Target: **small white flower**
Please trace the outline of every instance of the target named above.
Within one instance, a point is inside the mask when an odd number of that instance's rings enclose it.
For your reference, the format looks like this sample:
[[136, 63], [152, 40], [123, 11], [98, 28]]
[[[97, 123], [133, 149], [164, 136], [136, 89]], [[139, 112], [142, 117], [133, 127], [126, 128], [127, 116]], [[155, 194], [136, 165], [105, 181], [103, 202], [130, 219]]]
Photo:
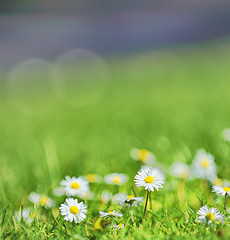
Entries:
[[90, 183], [98, 183], [102, 181], [102, 177], [98, 175], [90, 173], [91, 174], [87, 174], [84, 178]]
[[105, 212], [101, 211], [99, 212], [100, 216], [100, 217], [104, 218], [113, 217], [117, 218], [118, 217], [122, 217], [123, 215], [124, 214], [115, 211], [111, 211]]
[[163, 188], [164, 181], [164, 177], [162, 173], [157, 169], [150, 169], [147, 171], [143, 170], [139, 172], [138, 173], [135, 177], [134, 181], [136, 186], [137, 187], [141, 187], [142, 185], [145, 189], [146, 190], [150, 191], [154, 191], [155, 188], [157, 191], [161, 188]]
[[208, 209], [207, 205], [205, 205], [200, 208], [197, 213], [199, 215], [197, 219], [198, 222], [201, 222], [205, 224], [220, 223], [220, 222], [223, 223], [224, 221], [224, 215], [220, 213], [217, 209], [212, 207], [213, 208]]
[[132, 195], [128, 195], [124, 193], [118, 193], [113, 196], [113, 202], [119, 205], [131, 204], [136, 207], [138, 203], [144, 202], [143, 201], [143, 197], [136, 197]]
[[207, 152], [203, 150], [199, 150], [196, 155], [192, 166], [192, 171], [194, 176], [198, 178], [201, 178], [209, 180], [211, 182], [213, 182], [217, 177], [215, 164], [214, 160], [214, 156]]
[[230, 196], [230, 187], [225, 186], [221, 186], [213, 185], [212, 188], [212, 192], [214, 192], [218, 194], [218, 195], [222, 195], [223, 196], [228, 195], [229, 198]]
[[228, 129], [224, 129], [222, 132], [222, 136], [225, 141], [230, 141], [230, 128], [226, 128]]
[[117, 225], [113, 224], [111, 226], [112, 229], [117, 230], [124, 228], [124, 224], [121, 224], [121, 223]]
[[179, 178], [185, 179], [189, 177], [190, 173], [190, 169], [189, 169], [188, 165], [185, 164], [181, 162], [175, 162], [171, 167], [171, 175], [176, 177]]
[[118, 173], [114, 173], [106, 175], [104, 179], [106, 183], [111, 184], [117, 185], [121, 185], [127, 182], [128, 180], [128, 176], [124, 174]]
[[35, 204], [43, 206], [47, 208], [51, 208], [52, 207], [54, 203], [52, 199], [44, 195], [41, 195], [37, 193], [33, 192], [29, 195], [29, 201], [30, 201]]
[[108, 200], [111, 200], [112, 196], [112, 193], [104, 191], [103, 191], [99, 199], [101, 203], [106, 204], [110, 201]]
[[25, 222], [28, 224], [31, 224], [35, 217], [35, 215], [31, 210], [30, 208], [22, 208], [24, 209], [20, 209], [15, 215], [16, 219], [19, 221], [23, 220]]
[[64, 187], [64, 191], [65, 191], [67, 196], [69, 197], [74, 196], [80, 196], [85, 195], [88, 191], [89, 193], [89, 182], [83, 178], [81, 177], [75, 178], [77, 177], [72, 177], [66, 176], [65, 180], [62, 180], [60, 184]]
[[55, 191], [53, 191], [55, 196], [62, 196], [66, 194], [65, 189], [64, 191], [64, 187], [58, 187], [53, 190]]
[[75, 223], [79, 223], [85, 219], [86, 217], [87, 210], [85, 204], [84, 206], [83, 202], [78, 203], [78, 199], [68, 198], [64, 204], [61, 204], [61, 207], [59, 208], [61, 212], [61, 216], [62, 215], [66, 216], [63, 218], [67, 221], [73, 222], [74, 221]]
[[131, 150], [130, 154], [132, 158], [146, 164], [151, 165], [155, 163], [156, 159], [156, 158], [153, 153], [147, 150], [143, 149], [141, 149], [135, 148]]

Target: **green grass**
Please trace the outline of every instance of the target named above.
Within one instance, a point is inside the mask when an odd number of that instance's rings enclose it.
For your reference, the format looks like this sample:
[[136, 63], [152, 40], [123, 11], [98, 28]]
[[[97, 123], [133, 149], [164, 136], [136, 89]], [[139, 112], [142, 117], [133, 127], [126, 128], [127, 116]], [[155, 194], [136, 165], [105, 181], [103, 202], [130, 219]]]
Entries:
[[[33, 205], [27, 200], [31, 191], [47, 194], [55, 200], [57, 209], [65, 198], [53, 196], [53, 190], [65, 176], [81, 176], [93, 172], [103, 176], [114, 171], [128, 174], [131, 180], [119, 190], [130, 194], [133, 186], [138, 196], [145, 196], [144, 191], [134, 187], [133, 179], [140, 167], [139, 163], [131, 159], [129, 153], [131, 148], [136, 147], [150, 149], [156, 156], [159, 163], [168, 167], [175, 161], [183, 161], [190, 165], [197, 149], [204, 148], [215, 156], [219, 177], [229, 178], [230, 145], [222, 140], [220, 134], [223, 129], [230, 126], [230, 86], [229, 51], [227, 47], [214, 48], [210, 46], [202, 49], [194, 48], [190, 50], [172, 50], [166, 53], [154, 52], [141, 58], [134, 56], [122, 59], [110, 59], [106, 62], [107, 74], [106, 83], [95, 74], [94, 79], [98, 84], [83, 86], [80, 90], [76, 88], [67, 89], [71, 95], [71, 100], [77, 103], [75, 107], [65, 101], [54, 91], [33, 94], [19, 93], [2, 77], [0, 95], [0, 181], [1, 198], [0, 236], [4, 239], [153, 239], [218, 239], [220, 235], [227, 240], [230, 236], [229, 219], [224, 225], [208, 228], [195, 222], [197, 210], [206, 203], [223, 211], [223, 199], [211, 192], [211, 185], [206, 185], [200, 180], [188, 180], [185, 186], [185, 201], [179, 204], [177, 193], [178, 180], [168, 175], [163, 189], [152, 194], [152, 208], [148, 207], [145, 223], [141, 224], [144, 206], [134, 209], [135, 224], [131, 222], [128, 209], [121, 209], [125, 217], [120, 220], [126, 227], [116, 232], [104, 224], [100, 231], [95, 229], [95, 223], [99, 217], [98, 211], [110, 206], [100, 205], [98, 200], [85, 201], [88, 208], [87, 219], [80, 224], [72, 224], [65, 221], [53, 211], [38, 208], [39, 216], [30, 226], [23, 222], [17, 221], [14, 216], [21, 206], [25, 207]], [[116, 194], [117, 188], [103, 184], [91, 186], [91, 190], [99, 193], [104, 190], [109, 190]], [[30, 109], [30, 113], [22, 111], [22, 103]], [[115, 204], [111, 209], [120, 209]], [[8, 92], [18, 93], [16, 97]], [[89, 101], [92, 95], [93, 101]]]

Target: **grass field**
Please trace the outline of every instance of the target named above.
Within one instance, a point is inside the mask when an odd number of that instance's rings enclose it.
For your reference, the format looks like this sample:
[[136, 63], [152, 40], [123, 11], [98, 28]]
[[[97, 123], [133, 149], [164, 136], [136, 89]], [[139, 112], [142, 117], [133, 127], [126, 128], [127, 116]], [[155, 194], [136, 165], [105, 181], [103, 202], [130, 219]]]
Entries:
[[[198, 209], [205, 204], [215, 207], [223, 212], [223, 198], [213, 193], [210, 184], [198, 179], [185, 181], [185, 194], [183, 202], [178, 193], [181, 181], [169, 175], [167, 170], [174, 161], [181, 161], [190, 165], [197, 150], [203, 148], [214, 155], [219, 177], [229, 179], [230, 145], [221, 138], [221, 131], [230, 126], [230, 84], [229, 51], [227, 47], [204, 47], [173, 50], [163, 53], [158, 51], [150, 53], [142, 57], [132, 56], [124, 58], [109, 59], [106, 63], [107, 78], [103, 81], [95, 74], [95, 82], [78, 89], [73, 88], [67, 89], [66, 97], [71, 94], [71, 101], [82, 103], [74, 106], [51, 91], [37, 90], [36, 96], [30, 93], [12, 96], [16, 90], [2, 76], [0, 95], [0, 181], [1, 197], [0, 236], [4, 239], [167, 239], [230, 239], [230, 221], [227, 217], [226, 223], [218, 225], [212, 228], [195, 222]], [[123, 209], [116, 205], [102, 205], [96, 196], [106, 189], [115, 194], [117, 191], [131, 193], [133, 188], [138, 196], [145, 197], [145, 191], [135, 187], [133, 179], [142, 165], [130, 158], [130, 151], [133, 147], [146, 148], [155, 154], [159, 163], [164, 166], [166, 175], [164, 188], [157, 192], [152, 193], [144, 224], [141, 223], [145, 204], [133, 209], [135, 222], [130, 221], [129, 209]], [[64, 221], [58, 210], [65, 197], [58, 197], [53, 194], [53, 189], [59, 186], [60, 181], [67, 175], [76, 177], [94, 173], [104, 176], [115, 171], [129, 175], [129, 182], [119, 188], [102, 183], [89, 185], [95, 195], [94, 200], [84, 200], [88, 210], [86, 221], [76, 224]], [[36, 207], [37, 216], [31, 225], [16, 219], [15, 214], [21, 207], [34, 206], [28, 200], [28, 196], [32, 191], [48, 195], [57, 203], [53, 210]], [[120, 209], [124, 217], [118, 220], [126, 227], [117, 231], [112, 229], [104, 223], [99, 223], [99, 210]], [[30, 113], [21, 110], [21, 102], [30, 109]]]

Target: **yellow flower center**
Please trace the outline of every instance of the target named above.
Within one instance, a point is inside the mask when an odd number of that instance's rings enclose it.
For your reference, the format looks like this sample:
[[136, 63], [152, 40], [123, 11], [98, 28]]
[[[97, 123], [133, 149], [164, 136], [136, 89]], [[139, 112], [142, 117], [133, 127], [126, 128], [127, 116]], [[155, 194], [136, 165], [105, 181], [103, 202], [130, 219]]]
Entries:
[[121, 223], [117, 225], [120, 226], [118, 227], [123, 228], [123, 225]]
[[79, 189], [80, 185], [79, 187], [79, 183], [75, 182], [74, 181], [71, 185], [71, 188], [75, 189]]
[[110, 214], [114, 213], [112, 211], [108, 211], [109, 215]]
[[210, 163], [209, 159], [205, 158], [204, 157], [201, 161], [201, 165], [203, 168], [207, 168], [210, 164]]
[[74, 214], [76, 214], [80, 211], [79, 210], [76, 206], [72, 206], [71, 208], [70, 206], [70, 212]]
[[97, 182], [96, 181], [96, 175], [94, 174], [88, 174], [86, 177], [87, 180], [91, 183]]
[[230, 187], [223, 187], [223, 190], [227, 192], [229, 192], [230, 191]]
[[113, 180], [114, 185], [115, 184], [119, 184], [120, 182], [121, 181], [119, 176], [115, 176]]
[[153, 183], [154, 182], [154, 178], [152, 176], [148, 176], [145, 178], [145, 182], [148, 183]]
[[149, 155], [149, 151], [148, 151], [144, 149], [140, 149], [140, 150], [138, 154], [138, 159], [142, 162], [146, 162], [147, 159]]
[[135, 196], [132, 195], [128, 195], [127, 197], [129, 200]]
[[217, 185], [222, 186], [223, 184], [222, 180], [219, 178], [214, 182], [214, 185]]
[[43, 196], [41, 196], [40, 200], [40, 204], [43, 206], [45, 206], [47, 202], [48, 198], [49, 197]]
[[214, 214], [212, 213], [207, 213], [206, 215], [206, 219], [209, 221], [210, 220], [214, 220]]

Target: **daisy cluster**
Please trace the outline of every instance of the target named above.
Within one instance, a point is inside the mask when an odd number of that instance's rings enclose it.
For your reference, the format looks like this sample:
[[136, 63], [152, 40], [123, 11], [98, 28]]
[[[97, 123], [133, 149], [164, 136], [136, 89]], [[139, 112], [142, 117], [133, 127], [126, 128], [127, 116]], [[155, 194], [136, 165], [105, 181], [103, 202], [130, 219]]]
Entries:
[[[27, 224], [31, 224], [35, 219], [39, 219], [43, 213], [37, 209], [52, 209], [55, 217], [62, 215], [63, 220], [78, 224], [85, 220], [89, 214], [87, 209], [92, 202], [96, 200], [98, 203], [97, 215], [94, 221], [94, 228], [101, 230], [103, 220], [105, 225], [109, 225], [111, 229], [116, 230], [124, 228], [127, 222], [127, 212], [129, 212], [128, 217], [133, 223], [137, 218], [134, 213], [133, 209], [143, 209], [144, 213], [142, 220], [144, 220], [147, 210], [148, 202], [151, 192], [157, 192], [162, 189], [165, 183], [166, 175], [170, 175], [184, 182], [193, 179], [202, 179], [212, 185], [212, 191], [225, 199], [224, 206], [224, 214], [214, 207], [208, 207], [208, 205], [201, 206], [197, 213], [197, 217], [196, 221], [211, 226], [218, 224], [224, 224], [227, 212], [226, 205], [226, 200], [230, 195], [230, 182], [224, 179], [218, 178], [214, 156], [203, 149], [198, 150], [194, 157], [192, 164], [190, 166], [183, 162], [174, 162], [170, 168], [164, 167], [158, 163], [154, 154], [146, 149], [141, 149], [135, 148], [131, 150], [130, 154], [133, 159], [141, 164], [139, 171], [131, 179], [127, 174], [121, 173], [111, 173], [103, 177], [99, 175], [91, 173], [85, 176], [72, 177], [68, 176], [61, 180], [58, 187], [54, 189], [53, 195], [57, 200], [52, 199], [48, 196], [33, 192], [28, 197], [29, 201], [33, 203], [34, 207], [29, 207], [21, 208], [15, 215], [16, 219], [23, 221]], [[131, 186], [128, 192], [121, 191], [126, 183]], [[132, 185], [142, 189], [137, 195]], [[144, 192], [146, 192], [146, 201], [144, 201]], [[64, 200], [60, 204], [60, 198]]]

